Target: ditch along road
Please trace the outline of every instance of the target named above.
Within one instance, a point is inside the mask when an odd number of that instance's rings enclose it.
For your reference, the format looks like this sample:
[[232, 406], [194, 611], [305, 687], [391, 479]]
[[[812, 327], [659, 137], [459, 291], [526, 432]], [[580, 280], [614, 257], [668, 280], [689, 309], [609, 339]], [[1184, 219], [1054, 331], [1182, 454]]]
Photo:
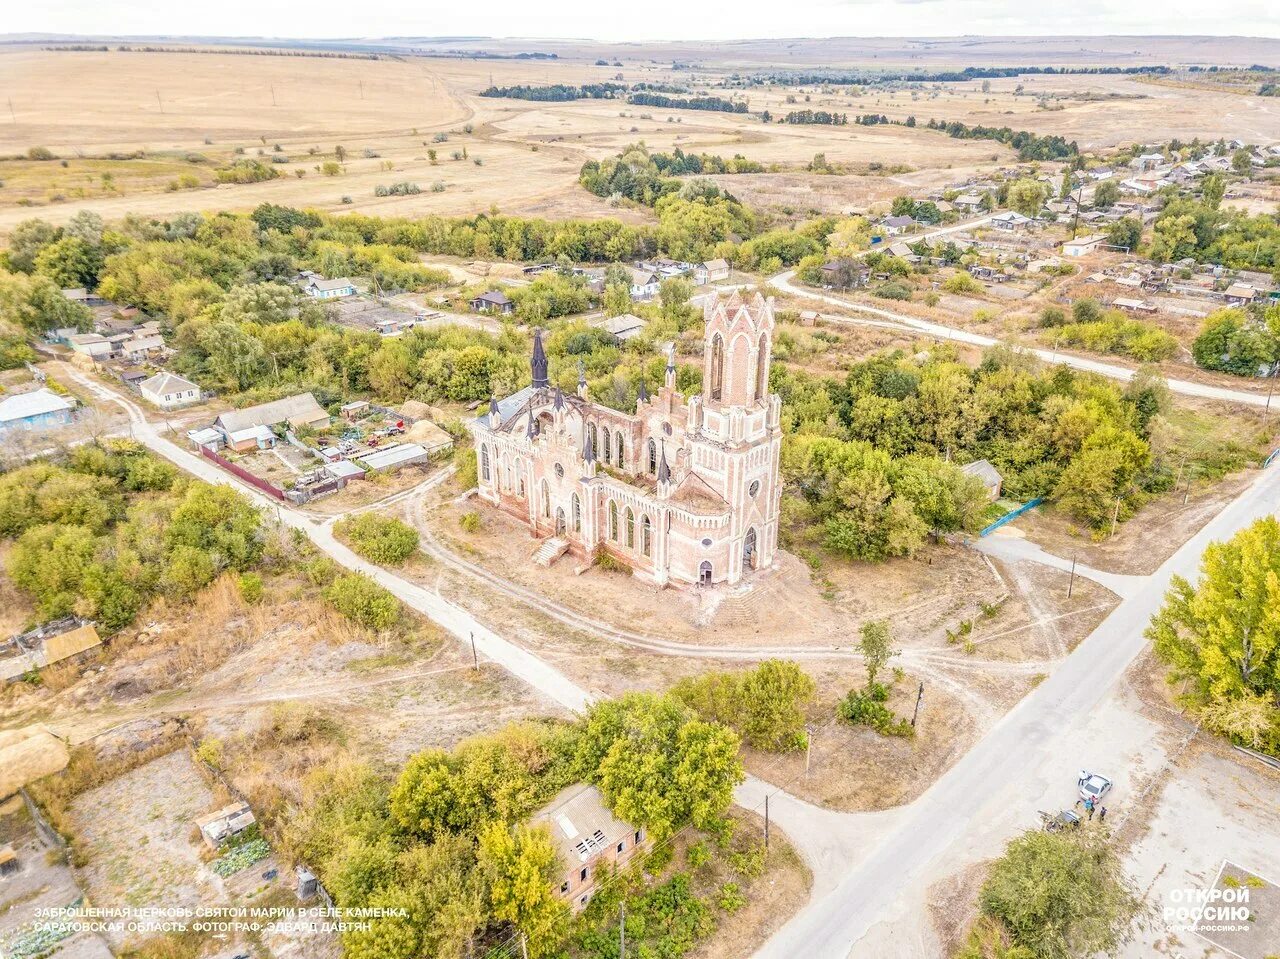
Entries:
[[[998, 853], [998, 848], [975, 849], [966, 841], [980, 822], [991, 842], [1002, 841], [1032, 825], [1047, 784], [1073, 781], [1077, 768], [1093, 759], [1088, 715], [1110, 697], [1124, 672], [1146, 645], [1144, 629], [1162, 603], [1172, 575], [1194, 577], [1204, 548], [1273, 513], [1280, 500], [1280, 467], [1262, 471], [1246, 489], [1140, 585], [1129, 584], [1122, 601], [1085, 640], [916, 801], [896, 809], [872, 813], [839, 813], [806, 803], [752, 776], [734, 794], [740, 806], [760, 812], [768, 798], [770, 816], [805, 858], [815, 877], [810, 902], [757, 952], [759, 959], [845, 958], [872, 926], [901, 908], [899, 904], [949, 852], [946, 868], [956, 870], [970, 860]], [[487, 628], [464, 609], [359, 557], [333, 537], [330, 523], [289, 509], [235, 481], [210, 461], [186, 451], [160, 434], [136, 404], [67, 366], [66, 375], [100, 399], [122, 406], [130, 417], [133, 435], [155, 452], [207, 482], [231, 486], [279, 513], [282, 523], [304, 531], [316, 545], [342, 565], [364, 573], [464, 642], [474, 634], [477, 650], [567, 710], [579, 712], [595, 698], [551, 666]]]
[[[1122, 366], [1054, 350], [1030, 348], [992, 337], [828, 295], [793, 284], [794, 269], [769, 278], [768, 284], [783, 292], [805, 299], [826, 303], [854, 313], [877, 318], [871, 321], [855, 317], [824, 313], [823, 318], [831, 322], [881, 327], [925, 334], [935, 339], [966, 344], [984, 348], [1000, 345], [1016, 346], [1045, 362], [1056, 364], [1126, 382], [1133, 378], [1136, 371]], [[1262, 407], [1268, 406], [1269, 401], [1266, 395], [1177, 379], [1168, 379], [1167, 384], [1171, 391], [1182, 395]], [[915, 239], [923, 239], [937, 234], [929, 234]]]

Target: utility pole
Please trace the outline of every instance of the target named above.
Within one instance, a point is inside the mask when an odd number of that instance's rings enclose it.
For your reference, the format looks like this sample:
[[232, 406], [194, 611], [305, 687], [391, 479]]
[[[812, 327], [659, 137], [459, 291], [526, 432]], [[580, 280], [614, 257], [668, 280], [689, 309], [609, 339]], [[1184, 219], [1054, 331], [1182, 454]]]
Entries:
[[273, 103], [273, 107], [277, 105], [276, 97], [273, 84], [271, 84], [270, 87], [272, 98]]
[[620, 937], [619, 941], [620, 945], [619, 959], [625, 959], [626, 953], [625, 922], [625, 897], [620, 904], [620, 927], [619, 931]]
[[521, 950], [523, 959], [528, 959], [527, 943], [527, 939], [524, 933], [521, 933]]
[[1272, 367], [1269, 379], [1269, 387], [1265, 406], [1264, 407], [1264, 426], [1269, 420], [1269, 411], [1274, 391], [1277, 372], [1280, 371], [1280, 363], [1275, 363]]
[[156, 89], [156, 95], [157, 101], [159, 108], [161, 114], [163, 114], [163, 106], [160, 94], [160, 90]]
[[11, 97], [8, 100], [8, 105], [11, 116], [12, 121], [15, 125], [17, 122]]
[[1077, 555], [1073, 555], [1071, 567], [1069, 585], [1067, 597], [1068, 599], [1072, 598], [1074, 581], [1076, 574]]
[[363, 86], [363, 81], [361, 80], [357, 82], [359, 83], [360, 99], [362, 100], [364, 99]]
[[1122, 497], [1117, 496], [1116, 505], [1113, 514], [1113, 518], [1110, 537], [1114, 537], [1118, 523], [1118, 514], [1120, 510]]
[[918, 693], [911, 723], [913, 729], [916, 727], [918, 715], [922, 704], [924, 688], [924, 684], [921, 680], [919, 684]]
[[808, 775], [809, 777], [813, 739], [814, 732], [813, 729], [806, 724], [807, 741], [806, 750], [805, 775], [807, 779]]
[[478, 672], [478, 659], [474, 636], [474, 632], [470, 632], [470, 642], [473, 655], [473, 669]]

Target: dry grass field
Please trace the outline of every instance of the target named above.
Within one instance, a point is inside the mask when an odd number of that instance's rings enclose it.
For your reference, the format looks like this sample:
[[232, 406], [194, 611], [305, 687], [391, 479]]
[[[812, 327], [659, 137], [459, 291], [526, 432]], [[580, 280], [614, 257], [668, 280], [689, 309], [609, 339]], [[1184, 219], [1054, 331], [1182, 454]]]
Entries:
[[[246, 210], [262, 202], [383, 214], [470, 214], [494, 209], [526, 215], [642, 218], [642, 213], [616, 210], [576, 185], [582, 161], [607, 156], [640, 138], [654, 148], [741, 154], [778, 168], [765, 176], [734, 178], [734, 189], [755, 204], [837, 212], [863, 208], [900, 192], [949, 184], [1013, 158], [1010, 150], [990, 141], [952, 139], [936, 132], [899, 127], [762, 125], [757, 116], [631, 106], [620, 100], [543, 103], [478, 97], [490, 85], [624, 81], [674, 84], [725, 95], [715, 84], [739, 65], [764, 66], [757, 46], [717, 46], [716, 63], [678, 72], [654, 49], [568, 47], [557, 61], [408, 56], [359, 59], [238, 55], [230, 52], [55, 52], [22, 47], [0, 47], [0, 81], [13, 110], [0, 118], [0, 220], [0, 235], [31, 215], [61, 223], [86, 207], [111, 220], [129, 214], [158, 217], [184, 210]], [[1280, 105], [1273, 100], [1210, 90], [1150, 84], [1131, 77], [1071, 75], [1005, 79], [908, 88], [753, 87], [746, 95], [752, 112], [815, 109], [956, 120], [1062, 134], [1090, 147], [1129, 142], [1137, 129], [1148, 139], [1232, 136], [1269, 142], [1280, 138]], [[248, 184], [217, 184], [214, 170], [241, 158], [284, 158], [278, 179]], [[804, 41], [775, 46], [772, 67], [797, 68], [833, 61]], [[936, 45], [905, 46], [895, 62], [933, 67], [949, 62]], [[410, 196], [375, 197], [376, 186], [409, 180], [424, 191]], [[847, 173], [821, 177], [803, 169], [818, 152]], [[965, 52], [965, 63], [1027, 62], [985, 49]], [[1081, 51], [1071, 58], [1083, 62], [1144, 62], [1101, 48], [1093, 57]], [[870, 50], [839, 65], [894, 63]], [[340, 173], [326, 177], [320, 166], [344, 147]], [[25, 159], [34, 146], [47, 147], [56, 160]]]

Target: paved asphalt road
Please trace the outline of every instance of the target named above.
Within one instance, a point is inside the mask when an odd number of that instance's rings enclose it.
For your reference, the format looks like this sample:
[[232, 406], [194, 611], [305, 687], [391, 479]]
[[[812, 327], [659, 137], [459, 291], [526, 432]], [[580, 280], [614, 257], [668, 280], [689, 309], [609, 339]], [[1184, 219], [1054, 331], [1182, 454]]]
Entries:
[[[751, 777], [734, 794], [740, 805], [761, 810], [766, 793], [770, 796], [770, 814], [814, 869], [814, 890], [809, 903], [756, 953], [760, 959], [843, 959], [874, 923], [891, 915], [897, 900], [926, 869], [954, 847], [974, 822], [999, 823], [1010, 837], [1024, 824], [1026, 804], [1036, 802], [1043, 778], [1072, 777], [1088, 733], [1081, 730], [1090, 712], [1107, 698], [1127, 667], [1146, 645], [1143, 630], [1160, 604], [1173, 574], [1193, 577], [1206, 544], [1227, 538], [1280, 505], [1280, 467], [1267, 470], [1151, 576], [1140, 583], [1126, 582], [1123, 600], [1059, 667], [1007, 714], [917, 801], [881, 814], [841, 814], [806, 803]], [[362, 560], [334, 538], [329, 523], [280, 505], [281, 520], [304, 531], [338, 563], [365, 573], [465, 642], [474, 633], [477, 650], [565, 708], [579, 712], [593, 696], [529, 652], [487, 629], [464, 609], [423, 588]], [[129, 414], [134, 435], [159, 454], [208, 482], [232, 486], [272, 509], [279, 504], [233, 480], [212, 463], [181, 448], [160, 434], [135, 403], [66, 366], [66, 374], [98, 397], [122, 406]]]
[[[1161, 604], [1173, 574], [1194, 578], [1204, 549], [1210, 542], [1225, 539], [1257, 519], [1274, 513], [1280, 504], [1280, 468], [1272, 467], [1260, 474], [1254, 483], [1150, 576], [1140, 590], [1133, 590], [1048, 678], [1025, 697], [920, 798], [885, 821], [858, 861], [828, 895], [816, 897], [756, 954], [759, 959], [842, 959], [873, 924], [891, 915], [897, 899], [929, 864], [943, 856], [973, 824], [1009, 821], [1008, 837], [1016, 833], [1026, 814], [1008, 801], [1036, 802], [1044, 776], [1073, 779], [1088, 714], [1109, 696], [1121, 675], [1146, 645], [1144, 629]], [[814, 818], [813, 827], [826, 828], [827, 821]], [[787, 823], [788, 835], [804, 824]]]

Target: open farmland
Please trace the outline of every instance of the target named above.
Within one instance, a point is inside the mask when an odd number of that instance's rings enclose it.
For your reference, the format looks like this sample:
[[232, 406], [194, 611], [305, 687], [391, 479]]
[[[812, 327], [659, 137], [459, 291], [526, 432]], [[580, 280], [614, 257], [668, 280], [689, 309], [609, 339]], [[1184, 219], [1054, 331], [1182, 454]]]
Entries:
[[[262, 202], [384, 215], [467, 214], [491, 210], [555, 218], [617, 216], [638, 221], [644, 214], [616, 208], [578, 188], [577, 175], [583, 160], [603, 158], [642, 138], [653, 148], [742, 155], [769, 166], [771, 173], [733, 182], [755, 204], [838, 212], [863, 208], [910, 188], [939, 187], [1013, 160], [1013, 151], [993, 141], [953, 139], [933, 131], [893, 126], [762, 124], [757, 113], [767, 109], [776, 117], [797, 109], [883, 114], [893, 120], [934, 118], [1060, 134], [1091, 148], [1131, 141], [1138, 124], [1149, 138], [1242, 135], [1266, 141], [1280, 137], [1280, 112], [1270, 100], [1214, 90], [1160, 85], [1125, 76], [1030, 76], [974, 82], [887, 87], [764, 86], [738, 90], [721, 86], [733, 71], [728, 63], [688, 71], [632, 55], [597, 66], [592, 54], [576, 51], [555, 62], [398, 56], [364, 59], [247, 55], [230, 52], [67, 52], [0, 48], [0, 83], [13, 100], [11, 119], [0, 128], [0, 234], [32, 215], [60, 224], [84, 208], [114, 220], [129, 214], [158, 218], [183, 210], [248, 210]], [[752, 113], [734, 114], [628, 105], [623, 99], [547, 103], [479, 97], [487, 86], [608, 83], [620, 76], [625, 83], [672, 84], [699, 94], [745, 96]], [[279, 175], [263, 182], [218, 183], [217, 170], [255, 159]], [[377, 198], [375, 188], [401, 182], [415, 183], [422, 192]], [[813, 174], [805, 168], [821, 153], [842, 175]], [[56, 159], [40, 161], [26, 157], [31, 147], [46, 147]]]

